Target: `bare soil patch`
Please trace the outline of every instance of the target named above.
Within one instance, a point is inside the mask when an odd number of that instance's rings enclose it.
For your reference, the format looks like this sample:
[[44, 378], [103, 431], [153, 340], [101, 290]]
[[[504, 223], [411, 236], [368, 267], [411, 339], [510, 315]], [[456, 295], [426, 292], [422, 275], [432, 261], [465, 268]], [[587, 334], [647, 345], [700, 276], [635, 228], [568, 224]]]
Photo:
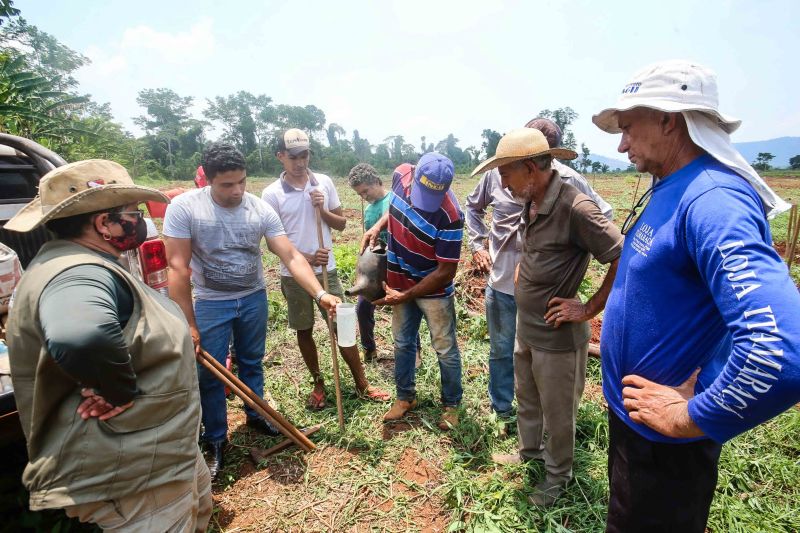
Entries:
[[600, 339], [602, 324], [602, 318], [596, 317], [590, 320], [591, 335], [590, 342], [594, 344], [600, 344]]
[[461, 267], [456, 275], [455, 282], [462, 291], [460, 295], [464, 300], [465, 305], [471, 313], [481, 314], [485, 312], [485, 292], [487, 281], [486, 275], [476, 269], [473, 264], [471, 257], [467, 257], [463, 262]]
[[430, 462], [424, 458], [420, 457], [416, 450], [406, 448], [402, 454], [396, 465], [396, 470], [399, 475], [405, 479], [412, 482], [429, 488], [431, 484], [435, 485], [439, 483], [441, 479], [441, 471]]

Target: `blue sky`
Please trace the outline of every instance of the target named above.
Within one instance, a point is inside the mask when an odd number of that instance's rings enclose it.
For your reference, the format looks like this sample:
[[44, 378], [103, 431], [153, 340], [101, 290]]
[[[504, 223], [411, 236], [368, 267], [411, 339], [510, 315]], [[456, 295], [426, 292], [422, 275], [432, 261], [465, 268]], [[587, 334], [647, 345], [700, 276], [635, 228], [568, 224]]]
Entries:
[[800, 4], [798, 0], [746, 2], [672, 0], [668, 2], [588, 1], [438, 1], [434, 0], [334, 1], [182, 1], [15, 0], [27, 20], [93, 60], [77, 74], [82, 89], [100, 102], [110, 102], [116, 118], [137, 134], [131, 118], [142, 113], [135, 100], [139, 89], [165, 87], [195, 98], [195, 114], [200, 116], [206, 99], [243, 90], [271, 96], [276, 103], [317, 106], [324, 110], [328, 121], [340, 124], [350, 136], [355, 128], [374, 145], [397, 133], [417, 147], [423, 134], [433, 143], [454, 132], [462, 147], [481, 144], [480, 132], [487, 127], [503, 132], [521, 126], [541, 109], [570, 106], [580, 114], [573, 132], [596, 153], [625, 159], [616, 153], [617, 137], [603, 133], [590, 122], [592, 114], [613, 103], [626, 80], [640, 67], [662, 59], [683, 58], [696, 60], [717, 71], [722, 110], [744, 120], [733, 141], [750, 141], [800, 134], [800, 71], [798, 67]]

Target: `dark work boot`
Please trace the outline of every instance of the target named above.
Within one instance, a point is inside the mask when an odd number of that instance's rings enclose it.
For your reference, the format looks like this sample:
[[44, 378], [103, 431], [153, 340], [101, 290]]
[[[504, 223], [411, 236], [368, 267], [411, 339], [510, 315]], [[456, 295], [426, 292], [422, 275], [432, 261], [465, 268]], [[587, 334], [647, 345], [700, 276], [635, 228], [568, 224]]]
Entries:
[[205, 452], [206, 463], [209, 469], [212, 480], [214, 482], [224, 466], [224, 451], [227, 441], [221, 441], [219, 442], [204, 442], [203, 445]]
[[246, 425], [252, 429], [270, 437], [275, 437], [281, 434], [279, 430], [266, 420], [260, 417], [258, 418], [247, 418]]

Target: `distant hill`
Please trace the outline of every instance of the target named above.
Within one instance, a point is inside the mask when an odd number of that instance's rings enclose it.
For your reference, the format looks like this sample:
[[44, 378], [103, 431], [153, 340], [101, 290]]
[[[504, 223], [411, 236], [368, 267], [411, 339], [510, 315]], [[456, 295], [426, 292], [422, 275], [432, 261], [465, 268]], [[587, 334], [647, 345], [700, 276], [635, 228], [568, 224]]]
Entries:
[[607, 164], [610, 170], [619, 169], [624, 171], [630, 164], [627, 160], [623, 160], [606, 157], [598, 154], [590, 153], [589, 158], [592, 162], [596, 161], [602, 164]]
[[[756, 160], [758, 153], [763, 152], [770, 153], [776, 157], [769, 164], [774, 168], [788, 168], [790, 158], [800, 154], [800, 137], [782, 137], [768, 140], [736, 143], [734, 145], [751, 165]], [[590, 159], [608, 165], [611, 170], [618, 168], [624, 170], [629, 166], [629, 162], [625, 160], [611, 158], [596, 154], [590, 154]]]
[[800, 137], [781, 137], [769, 140], [735, 143], [733, 144], [742, 154], [748, 162], [752, 163], [760, 152], [768, 152], [775, 156], [769, 165], [775, 168], [788, 168], [790, 158], [800, 154]]

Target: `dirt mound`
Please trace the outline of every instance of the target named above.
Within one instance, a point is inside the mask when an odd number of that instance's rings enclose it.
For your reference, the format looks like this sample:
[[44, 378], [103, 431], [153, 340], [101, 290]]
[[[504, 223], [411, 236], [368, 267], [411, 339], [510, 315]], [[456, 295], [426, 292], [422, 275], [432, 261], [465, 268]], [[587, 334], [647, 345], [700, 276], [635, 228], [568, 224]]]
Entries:
[[446, 531], [449, 523], [449, 513], [443, 501], [437, 496], [426, 492], [436, 488], [442, 481], [441, 470], [432, 463], [419, 455], [415, 450], [406, 447], [395, 465], [395, 471], [401, 480], [391, 482], [391, 493], [396, 497], [379, 502], [376, 507], [384, 512], [389, 513], [393, 510], [395, 498], [402, 498], [412, 503], [410, 512], [421, 531], [430, 533]]
[[486, 275], [476, 269], [470, 257], [464, 260], [463, 268], [460, 268], [456, 276], [455, 283], [460, 297], [470, 312], [481, 314], [485, 312], [485, 291], [487, 284], [487, 279]]
[[599, 344], [602, 325], [602, 318], [596, 317], [590, 320], [591, 333], [591, 337], [590, 342], [594, 344]]
[[439, 483], [441, 479], [441, 471], [431, 463], [425, 459], [420, 457], [414, 449], [406, 448], [402, 454], [396, 465], [396, 472], [403, 478], [414, 483], [427, 487], [431, 484], [435, 485]]

